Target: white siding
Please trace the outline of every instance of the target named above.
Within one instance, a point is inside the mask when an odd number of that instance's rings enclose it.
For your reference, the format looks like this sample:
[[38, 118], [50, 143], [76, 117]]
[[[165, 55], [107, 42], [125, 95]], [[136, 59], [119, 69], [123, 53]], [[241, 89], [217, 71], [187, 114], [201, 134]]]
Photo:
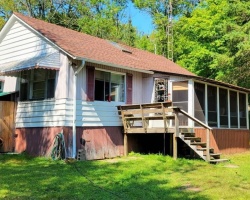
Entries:
[[[31, 127], [42, 127], [65, 126], [72, 126], [73, 114], [73, 101], [68, 99], [62, 99], [58, 100], [49, 100], [26, 102], [19, 102], [18, 105], [16, 119], [16, 128]], [[99, 126], [122, 126], [121, 120], [118, 115], [117, 108], [116, 106], [120, 105], [123, 103], [111, 102], [98, 102], [100, 101], [93, 102], [89, 102], [83, 101], [77, 100], [76, 125], [79, 127], [86, 126], [90, 126], [94, 127]]]
[[51, 45], [39, 36], [30, 30], [20, 23], [21, 22], [16, 21], [10, 29], [3, 40], [1, 41], [0, 46], [0, 62], [3, 63], [10, 62], [27, 59], [34, 57], [40, 56], [46, 54], [57, 52], [58, 50]]

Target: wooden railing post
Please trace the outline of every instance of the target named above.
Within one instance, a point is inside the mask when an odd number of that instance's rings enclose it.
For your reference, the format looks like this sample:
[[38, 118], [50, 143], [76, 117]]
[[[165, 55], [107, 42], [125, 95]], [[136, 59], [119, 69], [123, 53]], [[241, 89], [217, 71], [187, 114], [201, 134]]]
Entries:
[[206, 144], [207, 142], [206, 151], [206, 161], [208, 161], [209, 163], [210, 159], [210, 130], [208, 129], [206, 129], [206, 141], [207, 139]]

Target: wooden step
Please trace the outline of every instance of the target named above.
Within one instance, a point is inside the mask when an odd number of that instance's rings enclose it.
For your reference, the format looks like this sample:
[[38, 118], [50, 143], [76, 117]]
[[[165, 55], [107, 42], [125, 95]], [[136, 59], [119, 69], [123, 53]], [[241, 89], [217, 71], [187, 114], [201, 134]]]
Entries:
[[184, 132], [180, 133], [185, 136], [183, 137], [195, 137], [195, 133], [191, 132]]
[[206, 147], [206, 143], [204, 142], [192, 142], [189, 144], [194, 145], [198, 145], [204, 147]]
[[229, 160], [227, 159], [213, 159], [208, 162], [215, 164], [223, 162], [227, 162]]
[[210, 160], [211, 158], [215, 159], [219, 159], [221, 155], [221, 153], [211, 153], [210, 156]]
[[[200, 151], [206, 151], [208, 149], [201, 147], [203, 148], [198, 148], [195, 150]], [[209, 151], [210, 153], [214, 153], [214, 149], [212, 148], [210, 148]]]
[[192, 143], [193, 141], [200, 142], [201, 140], [201, 138], [199, 137], [184, 137], [184, 140], [190, 140]]

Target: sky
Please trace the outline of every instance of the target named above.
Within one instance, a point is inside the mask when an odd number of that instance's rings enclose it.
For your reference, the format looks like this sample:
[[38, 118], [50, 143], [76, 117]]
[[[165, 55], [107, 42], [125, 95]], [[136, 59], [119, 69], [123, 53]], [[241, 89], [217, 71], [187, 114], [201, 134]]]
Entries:
[[154, 27], [152, 23], [152, 19], [148, 13], [141, 11], [135, 8], [132, 3], [130, 3], [127, 9], [128, 9], [128, 12], [132, 19], [132, 23], [136, 28], [137, 26], [138, 31], [144, 34], [149, 34], [153, 31]]

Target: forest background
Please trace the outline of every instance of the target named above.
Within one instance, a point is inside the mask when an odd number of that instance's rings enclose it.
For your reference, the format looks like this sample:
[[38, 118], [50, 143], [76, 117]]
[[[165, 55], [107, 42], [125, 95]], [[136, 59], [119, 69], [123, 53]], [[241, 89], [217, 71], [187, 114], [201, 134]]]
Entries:
[[[248, 88], [250, 88], [250, 0], [172, 0], [172, 16], [169, 20], [169, 0], [0, 0], [0, 30], [13, 11], [37, 18], [72, 29], [102, 38], [122, 43], [152, 52], [167, 57], [168, 53], [168, 47], [167, 28], [170, 21], [172, 22], [174, 43], [173, 41], [173, 58], [176, 63], [198, 75]], [[151, 16], [154, 29], [151, 34], [145, 34], [139, 31], [132, 23], [132, 17], [128, 11], [127, 6], [132, 3], [138, 9], [144, 13]]]

